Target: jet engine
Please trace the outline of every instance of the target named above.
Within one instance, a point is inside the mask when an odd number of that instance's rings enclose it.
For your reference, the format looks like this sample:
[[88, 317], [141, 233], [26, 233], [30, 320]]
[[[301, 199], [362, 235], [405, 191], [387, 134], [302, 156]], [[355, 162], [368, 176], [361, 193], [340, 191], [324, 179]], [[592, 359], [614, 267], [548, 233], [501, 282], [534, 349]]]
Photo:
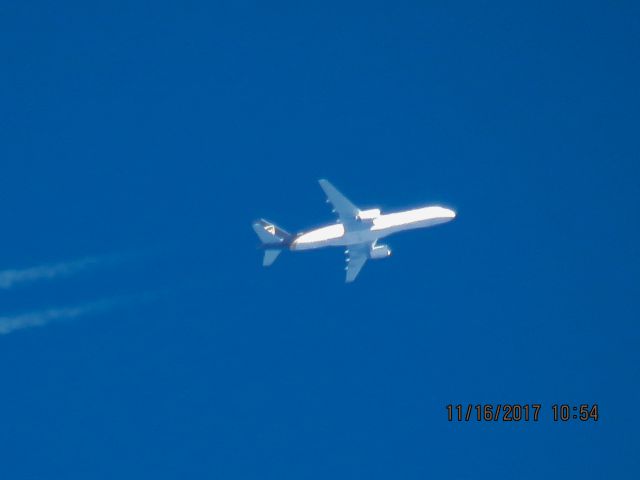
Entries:
[[380, 216], [382, 214], [381, 213], [380, 209], [371, 209], [367, 210], [363, 210], [358, 212], [357, 218], [360, 220], [372, 220]]
[[389, 247], [386, 245], [377, 245], [373, 247], [372, 247], [370, 251], [370, 255], [369, 255], [371, 259], [380, 259], [385, 258], [391, 255], [391, 251]]

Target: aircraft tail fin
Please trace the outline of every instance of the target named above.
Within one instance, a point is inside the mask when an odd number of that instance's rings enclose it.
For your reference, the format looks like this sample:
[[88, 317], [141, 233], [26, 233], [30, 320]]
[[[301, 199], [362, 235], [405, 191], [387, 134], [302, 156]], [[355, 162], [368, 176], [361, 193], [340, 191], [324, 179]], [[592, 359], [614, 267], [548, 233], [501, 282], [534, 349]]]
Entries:
[[287, 246], [291, 238], [291, 235], [271, 222], [261, 219], [254, 222], [252, 226], [262, 243], [266, 245], [275, 245]]
[[263, 266], [269, 266], [273, 264], [284, 248], [287, 248], [291, 241], [292, 237], [289, 233], [272, 223], [263, 219], [254, 222], [252, 226], [257, 235], [261, 241], [265, 250], [263, 260]]

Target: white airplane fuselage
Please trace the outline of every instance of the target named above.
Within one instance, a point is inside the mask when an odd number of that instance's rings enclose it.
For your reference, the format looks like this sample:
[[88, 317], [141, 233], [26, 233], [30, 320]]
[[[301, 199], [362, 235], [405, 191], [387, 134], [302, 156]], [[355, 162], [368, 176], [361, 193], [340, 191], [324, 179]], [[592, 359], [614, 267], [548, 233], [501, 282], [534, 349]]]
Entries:
[[451, 221], [456, 215], [453, 210], [437, 206], [428, 206], [426, 207], [386, 214], [380, 214], [372, 218], [366, 218], [358, 221], [358, 228], [351, 228], [347, 231], [342, 223], [335, 223], [305, 232], [298, 235], [291, 241], [289, 248], [296, 251], [314, 249], [331, 246], [347, 246], [359, 244], [366, 242], [374, 242], [389, 235], [402, 231], [429, 227]]
[[400, 231], [429, 227], [450, 221], [456, 217], [456, 213], [451, 209], [433, 205], [383, 215], [379, 208], [360, 209], [325, 179], [320, 179], [319, 183], [338, 218], [338, 222], [295, 235], [290, 234], [273, 223], [263, 219], [255, 220], [251, 226], [261, 241], [261, 246], [264, 250], [263, 266], [268, 267], [273, 264], [283, 250], [303, 251], [327, 247], [344, 247], [346, 257], [345, 282], [349, 283], [354, 281], [368, 259], [382, 259], [391, 256], [391, 250], [388, 245], [377, 244], [378, 240]]

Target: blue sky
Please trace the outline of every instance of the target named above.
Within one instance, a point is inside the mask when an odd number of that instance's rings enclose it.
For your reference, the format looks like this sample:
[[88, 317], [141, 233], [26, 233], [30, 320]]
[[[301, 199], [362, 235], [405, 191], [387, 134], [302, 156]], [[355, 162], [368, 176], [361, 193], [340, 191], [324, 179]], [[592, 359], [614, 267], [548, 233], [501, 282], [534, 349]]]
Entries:
[[[48, 324], [12, 330], [0, 336], [0, 478], [292, 478], [637, 478], [640, 473], [638, 430], [640, 317], [640, 235], [638, 137], [640, 10], [635, 2], [435, 3], [430, 2], [262, 4], [250, 2], [107, 2], [23, 2], [0, 6], [0, 105], [0, 217], [2, 221], [1, 272], [72, 264], [72, 271], [0, 287], [0, 321], [47, 313]], [[357, 204], [391, 210], [438, 202], [456, 208], [459, 217], [451, 224], [389, 238], [394, 255], [384, 262], [368, 262], [355, 284], [343, 284], [343, 254], [338, 249], [282, 255], [271, 269], [263, 270], [251, 221], [264, 216], [293, 232], [334, 220], [316, 180], [326, 176]], [[543, 403], [539, 423], [449, 423], [444, 406], [471, 403]], [[552, 403], [599, 403], [599, 423], [556, 423], [551, 420]]]

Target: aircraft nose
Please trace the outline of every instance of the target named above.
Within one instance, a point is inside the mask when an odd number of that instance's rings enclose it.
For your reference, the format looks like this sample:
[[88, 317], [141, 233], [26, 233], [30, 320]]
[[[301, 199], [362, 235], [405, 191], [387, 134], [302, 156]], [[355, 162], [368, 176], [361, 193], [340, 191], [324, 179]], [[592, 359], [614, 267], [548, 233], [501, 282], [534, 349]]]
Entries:
[[452, 209], [445, 209], [445, 214], [447, 217], [452, 219], [456, 217], [456, 212]]

